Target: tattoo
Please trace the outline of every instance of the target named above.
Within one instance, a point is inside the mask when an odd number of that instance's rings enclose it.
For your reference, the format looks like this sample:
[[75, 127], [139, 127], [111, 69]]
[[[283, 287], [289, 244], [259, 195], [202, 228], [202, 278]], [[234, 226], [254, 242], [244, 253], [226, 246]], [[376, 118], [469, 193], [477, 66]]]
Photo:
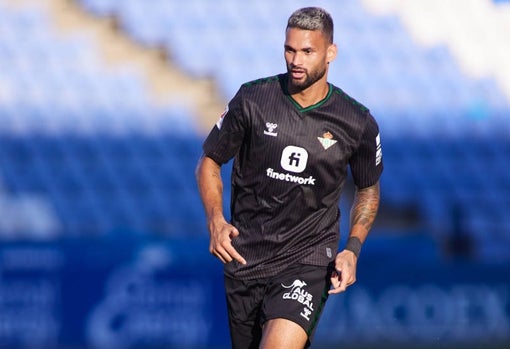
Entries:
[[223, 184], [221, 174], [221, 170], [219, 166], [217, 167], [219, 168], [214, 168], [214, 171], [211, 173], [211, 177], [216, 180], [216, 190], [221, 193], [223, 192]]
[[351, 226], [360, 225], [368, 232], [371, 228], [377, 214], [380, 198], [380, 192], [379, 183], [374, 185], [357, 191], [353, 205], [351, 211]]

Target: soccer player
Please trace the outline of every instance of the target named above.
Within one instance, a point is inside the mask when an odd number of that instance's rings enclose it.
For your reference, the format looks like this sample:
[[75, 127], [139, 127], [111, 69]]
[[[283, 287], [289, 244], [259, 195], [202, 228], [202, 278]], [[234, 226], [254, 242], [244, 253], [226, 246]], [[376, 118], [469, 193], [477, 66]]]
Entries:
[[[356, 267], [360, 250], [375, 219], [379, 203], [379, 179], [383, 169], [381, 147], [378, 126], [368, 109], [327, 81], [328, 67], [337, 55], [337, 48], [333, 41], [333, 22], [331, 16], [321, 8], [309, 7], [295, 11], [287, 22], [284, 50], [287, 73], [243, 84], [205, 140], [196, 173], [199, 190], [204, 205], [210, 237], [210, 252], [224, 263], [225, 284], [232, 346], [237, 349], [258, 348], [303, 348], [309, 346], [328, 295], [342, 292], [356, 280]], [[338, 253], [340, 213], [338, 204], [349, 166], [356, 189], [351, 215], [350, 230], [345, 248]], [[234, 157], [232, 175], [231, 222], [226, 221], [222, 208], [223, 183], [220, 168]]]

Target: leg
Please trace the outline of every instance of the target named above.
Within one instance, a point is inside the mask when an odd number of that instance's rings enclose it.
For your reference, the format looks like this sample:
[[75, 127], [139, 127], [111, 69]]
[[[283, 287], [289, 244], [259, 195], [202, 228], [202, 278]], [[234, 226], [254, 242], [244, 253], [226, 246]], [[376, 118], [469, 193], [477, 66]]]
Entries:
[[308, 338], [308, 337], [303, 328], [299, 325], [287, 319], [278, 318], [267, 321], [264, 326], [261, 343], [259, 349], [292, 349], [305, 348]]
[[265, 282], [235, 280], [225, 276], [225, 284], [231, 341], [233, 349], [257, 349], [259, 345], [262, 334], [262, 329], [260, 323], [260, 306], [265, 286]]
[[241, 320], [230, 314], [229, 319], [229, 327], [230, 331], [232, 348], [235, 349], [256, 349], [259, 347], [260, 339], [262, 335], [262, 329], [260, 326], [258, 318], [252, 319]]
[[330, 285], [330, 273], [326, 266], [317, 266], [297, 264], [288, 268], [274, 277], [268, 282], [262, 306], [260, 319], [263, 326], [262, 338], [260, 348], [264, 349], [281, 348], [301, 348], [308, 347], [311, 341], [327, 298]]

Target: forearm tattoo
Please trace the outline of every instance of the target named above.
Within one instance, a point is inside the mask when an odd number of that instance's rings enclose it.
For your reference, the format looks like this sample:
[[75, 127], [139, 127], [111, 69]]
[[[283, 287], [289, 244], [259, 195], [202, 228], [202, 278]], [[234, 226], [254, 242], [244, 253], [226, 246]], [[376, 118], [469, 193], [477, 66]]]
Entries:
[[223, 184], [221, 175], [221, 171], [219, 167], [217, 169], [215, 168], [211, 175], [211, 176], [216, 182], [216, 190], [221, 193], [223, 192]]
[[377, 214], [380, 198], [380, 193], [379, 182], [377, 184], [357, 191], [352, 207], [351, 212], [351, 226], [360, 225], [367, 231], [370, 230]]

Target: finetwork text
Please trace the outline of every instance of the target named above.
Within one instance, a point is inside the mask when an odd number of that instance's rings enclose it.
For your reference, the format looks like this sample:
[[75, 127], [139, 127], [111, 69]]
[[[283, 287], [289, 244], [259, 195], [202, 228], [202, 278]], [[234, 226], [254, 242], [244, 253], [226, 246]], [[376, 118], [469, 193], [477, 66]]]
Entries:
[[283, 181], [291, 182], [300, 184], [309, 185], [315, 185], [315, 181], [316, 179], [312, 176], [307, 177], [309, 178], [305, 178], [297, 176], [287, 173], [283, 173], [275, 172], [272, 168], [268, 168], [266, 171], [267, 176], [271, 178]]

